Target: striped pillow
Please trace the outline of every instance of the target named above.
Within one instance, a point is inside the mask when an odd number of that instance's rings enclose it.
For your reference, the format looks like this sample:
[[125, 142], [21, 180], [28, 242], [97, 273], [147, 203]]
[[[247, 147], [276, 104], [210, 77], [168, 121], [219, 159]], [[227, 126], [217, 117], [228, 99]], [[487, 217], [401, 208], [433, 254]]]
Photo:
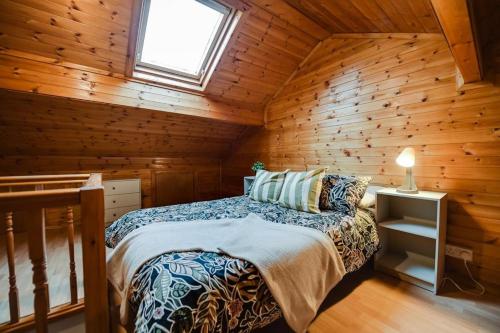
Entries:
[[264, 170], [258, 170], [254, 181], [252, 185], [250, 190], [249, 197], [252, 199], [263, 202], [269, 202], [273, 203], [277, 202], [282, 189], [286, 174], [288, 170], [281, 172], [271, 172]]
[[319, 204], [319, 197], [321, 192], [322, 180], [325, 174], [325, 169], [317, 169], [312, 171], [300, 172], [289, 172], [286, 176], [279, 200], [279, 204], [282, 206], [302, 211], [314, 213], [320, 213]]

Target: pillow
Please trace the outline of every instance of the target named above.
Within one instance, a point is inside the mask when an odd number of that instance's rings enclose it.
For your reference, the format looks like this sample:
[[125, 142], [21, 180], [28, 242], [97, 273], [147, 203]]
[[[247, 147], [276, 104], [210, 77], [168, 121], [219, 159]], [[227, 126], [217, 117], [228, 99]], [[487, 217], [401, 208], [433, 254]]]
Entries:
[[361, 208], [367, 208], [374, 207], [376, 202], [376, 196], [374, 193], [366, 192], [365, 192], [364, 196], [363, 196], [358, 205]]
[[252, 199], [263, 202], [269, 202], [273, 203], [277, 202], [280, 195], [285, 178], [286, 173], [287, 174], [288, 170], [281, 172], [271, 172], [264, 170], [258, 170], [254, 181], [252, 185], [248, 196]]
[[372, 177], [357, 177], [334, 175], [326, 175], [323, 179], [323, 185], [320, 198], [320, 208], [323, 209], [335, 210], [354, 217], [356, 213], [356, 208], [366, 191], [368, 184]]
[[279, 204], [284, 207], [290, 208], [306, 212], [315, 213], [320, 213], [319, 204], [319, 197], [321, 192], [322, 180], [325, 174], [325, 169], [317, 169], [312, 171], [300, 172], [291, 172], [287, 173], [281, 194], [279, 200]]

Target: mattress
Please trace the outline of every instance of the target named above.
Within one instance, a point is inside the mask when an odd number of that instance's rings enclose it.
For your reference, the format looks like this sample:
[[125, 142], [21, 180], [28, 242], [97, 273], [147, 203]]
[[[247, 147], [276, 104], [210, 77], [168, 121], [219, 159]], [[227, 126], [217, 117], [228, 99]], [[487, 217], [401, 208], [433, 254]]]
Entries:
[[[246, 332], [263, 327], [281, 317], [281, 311], [254, 265], [244, 260], [230, 257], [222, 254], [203, 252], [176, 252], [161, 255], [145, 263], [133, 277], [129, 293], [129, 302], [132, 315], [129, 317], [136, 332], [148, 332], [152, 331], [167, 332], [228, 332]], [[275, 204], [258, 202], [244, 196], [217, 200], [138, 210], [127, 214], [116, 221], [106, 229], [106, 246], [113, 248], [132, 230], [151, 223], [184, 221], [201, 219], [208, 220], [227, 218], [242, 218], [253, 212], [269, 222], [297, 225], [316, 229], [325, 233], [333, 240], [342, 258], [347, 272], [356, 271], [377, 251], [379, 241], [373, 213], [359, 208], [354, 218], [336, 211], [325, 211], [320, 214], [312, 214], [282, 207]]]

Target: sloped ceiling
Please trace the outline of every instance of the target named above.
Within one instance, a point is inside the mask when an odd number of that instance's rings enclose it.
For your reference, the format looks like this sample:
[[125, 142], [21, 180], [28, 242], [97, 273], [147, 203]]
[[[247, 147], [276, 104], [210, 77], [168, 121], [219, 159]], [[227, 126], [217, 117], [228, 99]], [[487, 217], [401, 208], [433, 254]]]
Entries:
[[7, 156], [39, 155], [44, 156], [114, 156], [155, 157], [159, 156], [180, 157], [200, 157], [219, 158], [229, 153], [233, 142], [244, 131], [245, 126], [185, 115], [112, 106], [96, 103], [46, 96], [37, 94], [12, 92], [0, 89], [0, 99], [2, 103], [0, 115], [0, 155]]
[[[332, 33], [361, 32], [439, 32], [429, 1], [395, 0], [335, 0], [331, 1], [271, 0], [247, 0], [249, 7], [222, 58], [205, 92], [211, 97], [253, 109], [261, 109], [284, 83], [317, 44]], [[0, 5], [0, 52], [10, 54], [25, 52], [62, 62], [77, 64], [121, 75], [125, 72], [133, 0], [1, 0]]]

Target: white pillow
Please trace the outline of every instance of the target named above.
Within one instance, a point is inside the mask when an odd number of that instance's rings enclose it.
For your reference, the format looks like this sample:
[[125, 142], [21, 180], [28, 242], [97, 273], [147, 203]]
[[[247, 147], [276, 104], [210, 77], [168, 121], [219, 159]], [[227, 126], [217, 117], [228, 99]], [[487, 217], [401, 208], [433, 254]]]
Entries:
[[367, 208], [374, 207], [376, 202], [376, 197], [374, 193], [365, 192], [365, 193], [358, 205], [361, 208]]

